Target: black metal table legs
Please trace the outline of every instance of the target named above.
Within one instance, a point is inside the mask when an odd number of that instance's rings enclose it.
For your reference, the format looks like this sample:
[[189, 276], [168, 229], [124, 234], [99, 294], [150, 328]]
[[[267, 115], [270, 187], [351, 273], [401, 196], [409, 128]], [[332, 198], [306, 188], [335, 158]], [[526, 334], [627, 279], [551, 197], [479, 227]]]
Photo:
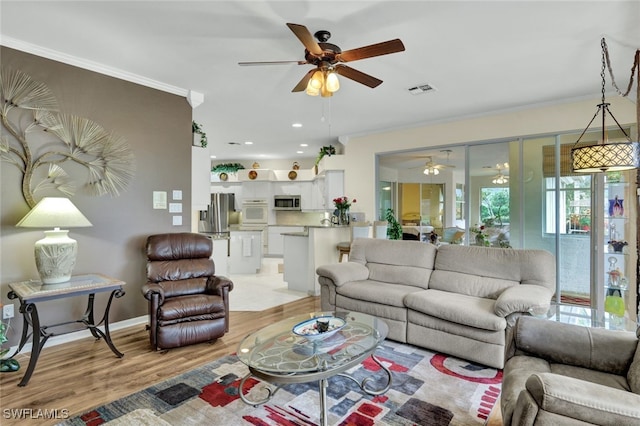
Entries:
[[[118, 289], [111, 292], [102, 319], [96, 324], [94, 320], [94, 305], [95, 293], [89, 294], [86, 311], [80, 320], [72, 321], [46, 326], [41, 325], [36, 304], [22, 301], [19, 308], [23, 318], [23, 327], [20, 342], [14, 356], [21, 351], [31, 336], [32, 346], [29, 363], [22, 379], [18, 386], [25, 386], [27, 385], [36, 366], [40, 353], [48, 339], [56, 334], [49, 330], [57, 327], [74, 323], [82, 323], [92, 334], [97, 339], [102, 338], [114, 354], [119, 358], [125, 355], [116, 349], [111, 338], [109, 328], [109, 314], [111, 303], [114, 297], [118, 298], [123, 296], [125, 293], [122, 289]], [[14, 299], [18, 297], [12, 290], [8, 295], [9, 299]], [[104, 325], [104, 332], [98, 327]]]

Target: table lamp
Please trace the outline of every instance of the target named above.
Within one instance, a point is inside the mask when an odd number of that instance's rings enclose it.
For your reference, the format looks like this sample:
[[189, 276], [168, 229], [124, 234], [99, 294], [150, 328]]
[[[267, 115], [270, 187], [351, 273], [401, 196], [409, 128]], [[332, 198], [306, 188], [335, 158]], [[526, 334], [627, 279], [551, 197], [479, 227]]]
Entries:
[[72, 271], [76, 261], [77, 253], [77, 242], [67, 236], [69, 230], [61, 230], [60, 227], [87, 227], [92, 225], [87, 219], [68, 198], [60, 197], [45, 197], [18, 222], [17, 227], [48, 228], [53, 227], [53, 230], [44, 231], [45, 237], [35, 243], [34, 249], [36, 266], [43, 284], [53, 284], [65, 282], [70, 280]]

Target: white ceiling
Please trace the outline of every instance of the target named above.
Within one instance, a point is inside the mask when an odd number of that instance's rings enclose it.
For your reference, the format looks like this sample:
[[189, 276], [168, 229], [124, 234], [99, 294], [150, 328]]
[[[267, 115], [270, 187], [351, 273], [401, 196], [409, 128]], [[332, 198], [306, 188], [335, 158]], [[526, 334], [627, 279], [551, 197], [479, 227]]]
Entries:
[[[301, 158], [315, 157], [321, 146], [348, 140], [351, 136], [543, 104], [598, 97], [600, 92], [600, 38], [606, 37], [618, 83], [626, 86], [635, 51], [640, 45], [640, 1], [308, 1], [47, 1], [1, 0], [1, 44], [26, 49], [31, 46], [99, 64], [181, 89], [204, 93], [205, 102], [194, 110], [194, 119], [202, 124], [209, 138], [209, 153], [218, 159]], [[312, 33], [322, 29], [332, 32], [331, 42], [346, 50], [397, 38], [402, 39], [407, 51], [348, 63], [351, 67], [385, 81], [375, 90], [342, 77], [340, 90], [331, 98], [320, 98], [290, 91], [312, 66], [291, 64], [240, 68], [239, 61], [304, 60], [304, 47], [285, 24], [289, 22], [305, 25]], [[410, 87], [427, 83], [438, 90], [416, 96], [407, 92]], [[302, 129], [291, 128], [293, 122], [303, 123]]]

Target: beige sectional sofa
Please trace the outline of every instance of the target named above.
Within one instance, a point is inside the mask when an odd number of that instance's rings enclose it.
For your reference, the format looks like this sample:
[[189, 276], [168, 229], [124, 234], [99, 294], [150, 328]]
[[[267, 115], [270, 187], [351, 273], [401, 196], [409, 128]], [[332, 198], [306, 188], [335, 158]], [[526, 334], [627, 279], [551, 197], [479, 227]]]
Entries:
[[321, 266], [316, 269], [321, 290], [321, 306], [323, 310], [348, 310], [370, 314], [385, 320], [389, 327], [389, 339], [404, 342], [497, 368], [504, 368], [506, 342], [511, 342], [510, 329], [518, 315], [528, 315], [530, 309], [543, 310], [548, 308], [555, 289], [555, 257], [545, 250], [524, 250], [451, 245], [443, 245], [438, 248], [431, 244], [413, 241], [385, 240], [364, 238], [353, 240], [349, 262]]

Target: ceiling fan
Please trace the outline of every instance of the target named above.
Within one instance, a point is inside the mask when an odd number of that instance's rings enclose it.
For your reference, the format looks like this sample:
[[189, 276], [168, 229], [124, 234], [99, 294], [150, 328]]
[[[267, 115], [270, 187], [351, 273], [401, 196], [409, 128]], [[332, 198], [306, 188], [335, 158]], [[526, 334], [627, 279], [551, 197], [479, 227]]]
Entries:
[[426, 158], [427, 160], [425, 164], [414, 168], [424, 168], [423, 173], [426, 175], [437, 175], [441, 172], [439, 171], [448, 168], [455, 168], [455, 165], [449, 164], [449, 156], [452, 151], [448, 149], [439, 151], [447, 153], [447, 161], [443, 164], [437, 163], [433, 161], [433, 156], [429, 155], [412, 156], [413, 159], [420, 158]]
[[337, 78], [337, 74], [372, 88], [378, 87], [383, 81], [341, 63], [349, 62], [404, 51], [405, 47], [400, 39], [396, 39], [344, 51], [334, 44], [328, 43], [331, 33], [325, 30], [318, 31], [312, 36], [309, 30], [303, 25], [287, 23], [287, 25], [305, 47], [304, 61], [238, 62], [242, 66], [267, 65], [277, 65], [291, 63], [302, 65], [308, 64], [316, 66], [304, 76], [293, 89], [292, 92], [306, 91], [310, 95], [315, 96], [319, 94], [323, 96], [330, 96], [339, 89], [339, 82]]
[[447, 164], [438, 164], [434, 163], [431, 157], [428, 157], [428, 161], [425, 163], [423, 173], [426, 175], [437, 175], [441, 172], [439, 171], [447, 168], [455, 168], [455, 166]]

